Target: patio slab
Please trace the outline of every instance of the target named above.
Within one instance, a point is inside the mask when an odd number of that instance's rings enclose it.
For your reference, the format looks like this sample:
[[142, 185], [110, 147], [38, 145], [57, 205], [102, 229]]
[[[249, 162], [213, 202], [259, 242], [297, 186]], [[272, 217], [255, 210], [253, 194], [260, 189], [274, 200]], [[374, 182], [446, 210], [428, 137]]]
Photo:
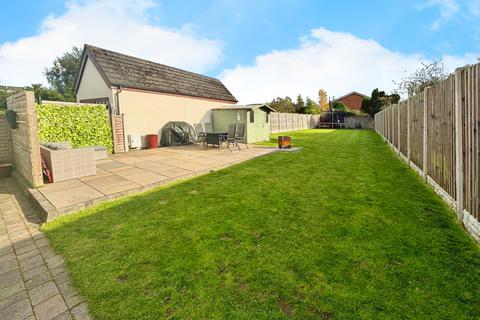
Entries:
[[278, 151], [278, 149], [265, 147], [251, 146], [247, 149], [230, 151], [226, 149], [207, 148], [190, 146], [183, 146], [179, 147], [166, 147], [155, 149], [133, 151], [121, 154], [111, 155], [106, 159], [97, 161], [97, 175], [89, 176], [62, 182], [48, 184], [38, 189], [29, 190], [33, 198], [46, 214], [46, 219], [50, 220], [62, 215], [77, 211], [98, 203], [149, 189], [175, 180], [203, 174], [220, 169], [251, 159]]

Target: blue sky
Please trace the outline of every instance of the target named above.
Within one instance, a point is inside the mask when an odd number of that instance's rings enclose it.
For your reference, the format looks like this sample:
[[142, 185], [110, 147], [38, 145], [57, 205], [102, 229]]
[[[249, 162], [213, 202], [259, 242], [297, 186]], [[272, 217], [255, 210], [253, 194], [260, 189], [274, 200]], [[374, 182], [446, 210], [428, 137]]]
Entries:
[[163, 1], [135, 0], [73, 1], [45, 0], [41, 1], [1, 1], [0, 8], [2, 15], [0, 34], [0, 83], [22, 85], [34, 82], [44, 82], [41, 72], [55, 57], [73, 45], [81, 46], [85, 42], [221, 78], [242, 102], [269, 100], [275, 96], [300, 93], [314, 97], [317, 88], [324, 87], [332, 96], [355, 90], [368, 92], [377, 86], [393, 90], [392, 80], [397, 80], [406, 72], [412, 72], [421, 62], [443, 57], [449, 70], [474, 61], [480, 54], [480, 0], [356, 1]]

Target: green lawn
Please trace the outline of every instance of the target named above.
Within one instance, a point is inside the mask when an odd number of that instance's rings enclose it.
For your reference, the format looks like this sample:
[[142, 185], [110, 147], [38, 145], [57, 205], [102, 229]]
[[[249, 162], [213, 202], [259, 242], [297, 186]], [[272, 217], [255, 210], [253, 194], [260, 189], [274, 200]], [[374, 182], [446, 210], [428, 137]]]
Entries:
[[139, 195], [101, 205], [43, 226], [53, 245], [66, 259], [75, 285], [88, 302], [91, 314], [100, 319], [280, 319], [284, 318], [305, 319], [470, 319], [480, 317], [480, 250], [455, 221], [454, 214], [404, 163], [399, 160], [377, 134], [371, 131], [337, 130], [307, 130], [291, 133], [295, 145], [303, 147], [299, 153], [276, 153], [216, 172]]

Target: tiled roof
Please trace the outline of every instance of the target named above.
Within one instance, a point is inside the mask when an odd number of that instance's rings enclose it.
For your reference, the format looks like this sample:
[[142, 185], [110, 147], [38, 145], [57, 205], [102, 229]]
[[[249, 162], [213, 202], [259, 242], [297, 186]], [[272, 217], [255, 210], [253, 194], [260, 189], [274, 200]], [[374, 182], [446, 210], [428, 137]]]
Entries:
[[238, 102], [235, 98], [223, 84], [217, 79], [157, 63], [100, 48], [89, 45], [85, 45], [84, 54], [91, 58], [93, 62], [108, 85], [166, 93], [235, 102]]

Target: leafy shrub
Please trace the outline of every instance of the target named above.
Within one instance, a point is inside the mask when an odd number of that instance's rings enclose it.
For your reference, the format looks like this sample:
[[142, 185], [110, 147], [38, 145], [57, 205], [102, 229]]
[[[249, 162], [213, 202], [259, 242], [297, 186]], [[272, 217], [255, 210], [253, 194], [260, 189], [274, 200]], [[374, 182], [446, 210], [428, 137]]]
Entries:
[[95, 105], [91, 106], [79, 105], [56, 105], [48, 104], [46, 105], [37, 105], [37, 112], [39, 128], [39, 137], [41, 141], [47, 141], [51, 142], [58, 141], [69, 141], [73, 147], [78, 147], [100, 145], [105, 147], [111, 152], [113, 151], [112, 132], [107, 110], [104, 105]]

